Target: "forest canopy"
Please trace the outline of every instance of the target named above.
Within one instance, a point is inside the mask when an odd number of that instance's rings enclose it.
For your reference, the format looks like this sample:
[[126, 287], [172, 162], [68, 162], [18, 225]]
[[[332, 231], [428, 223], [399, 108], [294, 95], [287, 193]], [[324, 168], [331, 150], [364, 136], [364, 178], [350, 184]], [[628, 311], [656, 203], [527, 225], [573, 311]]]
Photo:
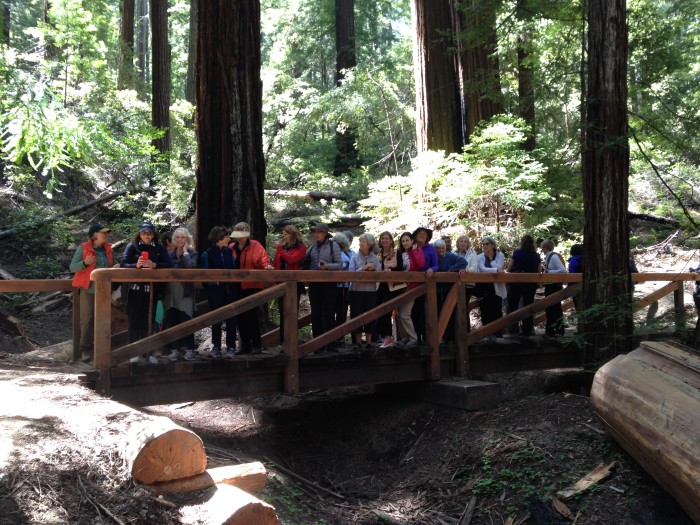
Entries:
[[[420, 151], [417, 144], [412, 12], [409, 0], [353, 0], [354, 66], [339, 68], [336, 30], [345, 15], [333, 0], [261, 0], [262, 116], [266, 189], [339, 190], [348, 201], [340, 206], [334, 203], [313, 211], [318, 218], [331, 221], [344, 214], [357, 212], [370, 220], [364, 226], [374, 231], [402, 229], [421, 221], [448, 232], [495, 233], [510, 241], [525, 232], [572, 241], [582, 236], [581, 160], [582, 100], [587, 62], [586, 11], [581, 2], [529, 0], [491, 2], [484, 0], [457, 3], [460, 25], [444, 48], [449, 57], [480, 51], [489, 68], [466, 68], [455, 81], [465, 108], [477, 97], [498, 112], [462, 131], [463, 143], [456, 151]], [[149, 218], [164, 227], [191, 222], [194, 211], [196, 136], [194, 126], [192, 7], [197, 1], [169, 0], [166, 20], [169, 49], [169, 123], [165, 129], [154, 123], [152, 2], [105, 0], [3, 1], [0, 47], [0, 131], [3, 141], [0, 168], [4, 189], [18, 194], [43, 194], [55, 203], [0, 211], [0, 221], [5, 228], [38, 224], [31, 216], [47, 214], [42, 207], [75, 205], [76, 195], [64, 195], [70, 185], [83, 187], [82, 200], [125, 190], [112, 207], [115, 222], [127, 217]], [[629, 47], [628, 78], [631, 210], [679, 219], [689, 234], [695, 234], [699, 203], [696, 194], [700, 145], [700, 26], [693, 14], [700, 12], [699, 0], [628, 0]], [[132, 5], [131, 44], [124, 50], [125, 5]], [[268, 212], [289, 212], [291, 204], [269, 203]], [[340, 153], [350, 160], [339, 169]], [[169, 149], [159, 146], [167, 135]], [[301, 216], [308, 211], [290, 209]]]

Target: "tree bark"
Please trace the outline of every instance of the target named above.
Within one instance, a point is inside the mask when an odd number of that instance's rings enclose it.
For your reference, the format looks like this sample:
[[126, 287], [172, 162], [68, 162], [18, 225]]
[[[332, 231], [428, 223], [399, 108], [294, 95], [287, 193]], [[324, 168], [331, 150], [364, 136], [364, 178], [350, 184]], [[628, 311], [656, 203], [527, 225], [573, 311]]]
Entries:
[[152, 125], [165, 133], [160, 137], [154, 140], [154, 145], [161, 154], [170, 151], [170, 117], [169, 119], [171, 69], [170, 56], [170, 50], [168, 40], [168, 0], [150, 0], [152, 43]]
[[527, 151], [534, 151], [536, 144], [535, 82], [534, 77], [535, 73], [533, 67], [531, 54], [532, 48], [532, 36], [528, 28], [529, 15], [527, 15], [527, 0], [519, 0], [517, 8], [518, 17], [524, 28], [523, 32], [518, 36], [517, 54], [518, 70], [518, 114], [526, 123], [529, 129], [528, 135], [523, 145], [523, 149]]
[[195, 66], [197, 43], [197, 0], [190, 0], [189, 28], [188, 41], [188, 65], [185, 86], [185, 99], [193, 104], [195, 101]]
[[496, 24], [496, 4], [475, 0], [468, 2], [462, 2], [459, 7], [455, 7], [455, 31], [460, 37], [457, 42], [459, 53], [459, 70], [461, 77], [463, 96], [463, 113], [465, 144], [478, 124], [502, 112], [500, 78], [497, 51]]
[[417, 148], [418, 152], [429, 150], [442, 150], [448, 153], [458, 152], [463, 144], [458, 80], [453, 57], [448, 50], [453, 47], [451, 7], [449, 0], [412, 0], [412, 14], [414, 29], [414, 44], [413, 49], [417, 116], [416, 120]]
[[214, 225], [231, 225], [243, 220], [251, 224], [251, 237], [264, 243], [266, 235], [266, 225], [263, 212], [264, 161], [262, 143], [262, 98], [260, 32], [260, 0], [243, 0], [236, 2], [225, 0], [198, 0], [196, 91], [196, 126], [198, 145], [198, 163], [196, 169], [197, 246], [200, 252], [208, 247], [207, 234]]
[[149, 55], [148, 51], [149, 47], [148, 43], [149, 39], [149, 23], [148, 0], [136, 0], [138, 3], [137, 23], [138, 27], [137, 40], [137, 50], [139, 77], [142, 83], [146, 83], [149, 78]]
[[0, 43], [7, 45], [11, 44], [10, 43], [11, 14], [11, 8], [9, 2], [3, 2], [0, 8]]
[[625, 0], [589, 0], [589, 33], [588, 87], [586, 110], [585, 140], [582, 160], [585, 219], [584, 233], [583, 320], [585, 337], [589, 350], [587, 354], [588, 363], [604, 361], [617, 354], [628, 351], [629, 337], [632, 333], [631, 284], [629, 265], [628, 175], [629, 157], [627, 130], [627, 92], [626, 63], [628, 47]]
[[[354, 0], [336, 0], [335, 5], [336, 40], [336, 64], [335, 83], [339, 87], [345, 77], [345, 70], [355, 68], [356, 62], [354, 7]], [[356, 139], [356, 131], [353, 126], [348, 126], [343, 130], [336, 130], [335, 142], [336, 146], [336, 154], [333, 175], [338, 176], [349, 173], [351, 169], [359, 166], [358, 159], [358, 152], [355, 145]]]
[[122, 7], [122, 14], [120, 32], [120, 60], [117, 85], [120, 90], [133, 88], [134, 84], [134, 67], [133, 60], [134, 30], [135, 0], [123, 0]]

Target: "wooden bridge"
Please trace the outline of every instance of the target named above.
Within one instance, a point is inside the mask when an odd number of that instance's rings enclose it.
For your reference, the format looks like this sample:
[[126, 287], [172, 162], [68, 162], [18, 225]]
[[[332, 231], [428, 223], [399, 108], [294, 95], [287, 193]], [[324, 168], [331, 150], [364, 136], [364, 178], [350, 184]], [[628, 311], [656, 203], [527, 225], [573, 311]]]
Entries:
[[[497, 343], [484, 343], [484, 338], [502, 331], [510, 325], [578, 293], [581, 274], [477, 274], [436, 273], [428, 278], [423, 273], [233, 270], [174, 270], [100, 269], [91, 273], [96, 285], [94, 374], [88, 374], [98, 392], [133, 405], [142, 405], [283, 392], [295, 393], [317, 389], [436, 380], [442, 377], [473, 377], [490, 373], [583, 366], [584, 352], [571, 338], [556, 339], [533, 337], [526, 341], [499, 338]], [[125, 333], [113, 334], [111, 294], [113, 283], [130, 282], [219, 282], [223, 281], [262, 281], [268, 285], [263, 291], [131, 344], [124, 344]], [[279, 347], [279, 329], [264, 335], [263, 342], [268, 348], [262, 354], [239, 356], [232, 359], [201, 359], [142, 366], [129, 363], [131, 357], [165, 348], [182, 337], [275, 299], [283, 302], [285, 339]], [[362, 282], [415, 283], [416, 287], [322, 335], [307, 341], [298, 340], [298, 328], [308, 323], [308, 316], [299, 319], [297, 281], [305, 282]], [[402, 302], [425, 297], [426, 344], [410, 348], [395, 347], [357, 353], [348, 347], [335, 353], [313, 354], [319, 349], [398, 307]], [[573, 284], [551, 295], [485, 326], [467, 331], [467, 310], [477, 306], [475, 299], [467, 306], [464, 285], [475, 282], [564, 282]], [[635, 311], [648, 306], [666, 295], [674, 294], [677, 326], [682, 327], [684, 316], [684, 282], [697, 280], [699, 275], [688, 273], [642, 273], [632, 275], [633, 282], [666, 281], [664, 286], [635, 304]], [[70, 281], [60, 280], [0, 281], [0, 292], [14, 292], [71, 290]], [[456, 341], [449, 345], [440, 343], [454, 312]], [[449, 291], [439, 311], [437, 284], [447, 284]], [[78, 309], [74, 303], [74, 328], [79, 326]], [[77, 343], [73, 352], [78, 359]]]

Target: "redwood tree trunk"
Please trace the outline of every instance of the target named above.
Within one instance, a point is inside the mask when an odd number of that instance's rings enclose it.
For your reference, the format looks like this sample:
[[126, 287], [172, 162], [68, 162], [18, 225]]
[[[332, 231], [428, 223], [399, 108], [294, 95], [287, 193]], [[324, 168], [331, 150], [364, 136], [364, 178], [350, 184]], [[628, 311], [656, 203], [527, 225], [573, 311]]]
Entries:
[[194, 104], [195, 98], [195, 66], [197, 43], [197, 0], [190, 0], [189, 30], [188, 41], [188, 66], [185, 87], [185, 99]]
[[11, 44], [10, 43], [11, 12], [10, 4], [4, 1], [0, 7], [0, 15], [1, 19], [0, 26], [0, 43], [7, 45]]
[[[336, 64], [335, 83], [338, 87], [345, 77], [345, 70], [354, 68], [356, 64], [354, 9], [354, 0], [336, 0], [335, 5], [336, 39]], [[350, 126], [342, 131], [336, 131], [335, 141], [337, 150], [333, 174], [335, 176], [349, 173], [351, 169], [358, 166], [358, 153], [355, 146], [356, 134], [354, 127]]]
[[148, 81], [149, 61], [148, 59], [149, 55], [148, 51], [149, 47], [148, 43], [149, 39], [148, 6], [148, 0], [137, 0], [137, 8], [138, 6], [137, 19], [138, 32], [137, 35], [137, 51], [139, 75], [141, 82], [145, 83]]
[[154, 141], [154, 145], [162, 154], [170, 151], [170, 120], [169, 116], [170, 96], [170, 76], [171, 72], [170, 57], [170, 50], [168, 42], [168, 0], [150, 0], [152, 43], [152, 122], [153, 126], [163, 131], [164, 135]]
[[627, 90], [626, 63], [628, 47], [625, 0], [589, 0], [588, 91], [587, 95], [585, 144], [582, 158], [585, 217], [584, 238], [584, 273], [583, 290], [585, 338], [588, 344], [588, 362], [599, 362], [626, 351], [632, 331], [631, 288], [629, 261], [628, 185], [629, 156], [627, 130]]
[[502, 112], [501, 93], [496, 33], [496, 4], [473, 0], [458, 3], [455, 12], [457, 33], [464, 35], [458, 43], [460, 68], [464, 103], [465, 142], [468, 142], [477, 125], [482, 121]]
[[518, 114], [528, 124], [529, 132], [522, 149], [533, 151], [536, 145], [535, 98], [535, 88], [533, 60], [531, 56], [532, 46], [532, 37], [528, 27], [530, 17], [527, 4], [528, 0], [519, 0], [517, 7], [518, 17], [524, 27], [523, 31], [518, 37], [517, 53], [518, 63]]
[[134, 30], [135, 0], [123, 0], [120, 33], [120, 59], [117, 84], [119, 90], [133, 88], [134, 82], [133, 48], [134, 44]]
[[414, 29], [414, 63], [417, 115], [416, 121], [417, 131], [417, 152], [429, 150], [443, 150], [447, 153], [460, 151], [463, 143], [458, 79], [453, 57], [449, 50], [453, 48], [451, 8], [449, 0], [412, 0], [412, 10]]
[[265, 242], [266, 230], [263, 209], [264, 163], [262, 148], [262, 96], [260, 34], [260, 0], [198, 0], [196, 82], [196, 128], [198, 144], [198, 163], [196, 169], [197, 244], [200, 251], [208, 247], [207, 234], [214, 225], [230, 226], [241, 220], [250, 223], [252, 238]]

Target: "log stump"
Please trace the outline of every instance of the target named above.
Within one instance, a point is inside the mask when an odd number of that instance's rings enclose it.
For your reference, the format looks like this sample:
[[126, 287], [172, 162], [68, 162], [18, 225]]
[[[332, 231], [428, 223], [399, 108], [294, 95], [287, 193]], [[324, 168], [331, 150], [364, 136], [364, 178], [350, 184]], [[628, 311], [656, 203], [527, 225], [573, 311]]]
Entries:
[[185, 506], [180, 509], [181, 523], [193, 523], [211, 525], [280, 525], [273, 507], [238, 488], [230, 485], [218, 484], [207, 490], [204, 502]]
[[134, 480], [139, 483], [150, 484], [175, 480], [195, 476], [202, 473], [206, 470], [207, 460], [202, 441], [194, 432], [181, 427], [164, 417], [155, 417], [131, 425], [123, 447], [122, 454]]
[[655, 342], [642, 342], [640, 348], [626, 355], [619, 356], [604, 365], [595, 375], [591, 392], [591, 402], [600, 419], [617, 442], [666, 490], [673, 496], [695, 522], [700, 524], [700, 424], [700, 357], [691, 349], [678, 344]]

